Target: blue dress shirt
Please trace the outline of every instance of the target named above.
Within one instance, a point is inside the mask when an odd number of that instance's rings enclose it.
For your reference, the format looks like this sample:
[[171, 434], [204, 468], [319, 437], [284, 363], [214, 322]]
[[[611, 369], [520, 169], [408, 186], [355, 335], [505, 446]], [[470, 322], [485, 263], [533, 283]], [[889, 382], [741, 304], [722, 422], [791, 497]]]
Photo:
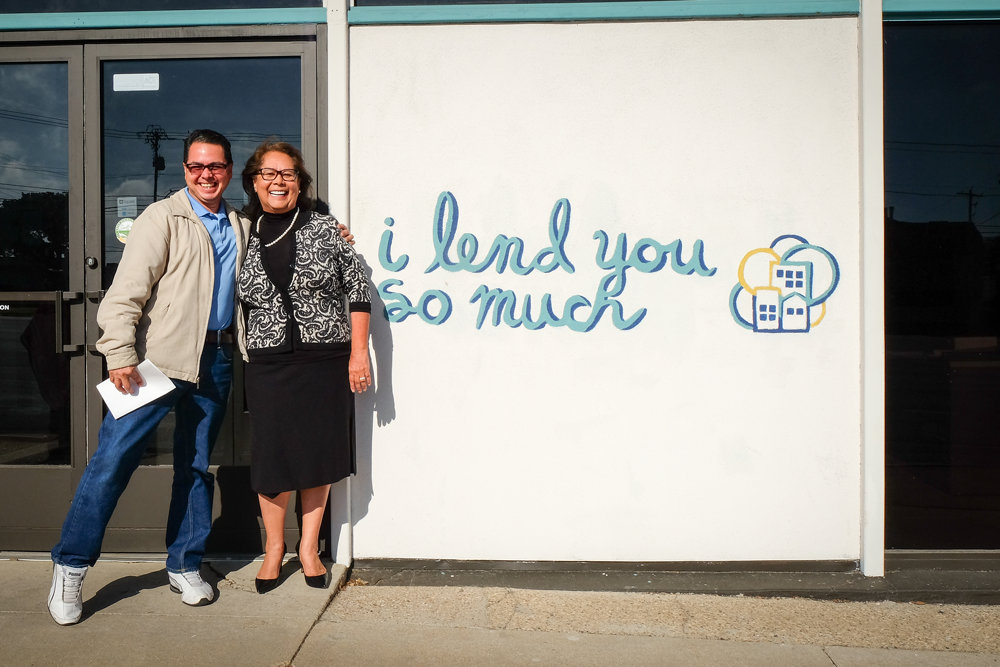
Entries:
[[193, 197], [185, 187], [186, 193], [194, 211], [199, 217], [208, 231], [213, 242], [215, 277], [211, 312], [207, 330], [218, 330], [227, 329], [231, 324], [234, 305], [235, 271], [237, 255], [237, 247], [235, 233], [225, 211], [225, 204], [220, 202], [219, 213], [212, 213]]

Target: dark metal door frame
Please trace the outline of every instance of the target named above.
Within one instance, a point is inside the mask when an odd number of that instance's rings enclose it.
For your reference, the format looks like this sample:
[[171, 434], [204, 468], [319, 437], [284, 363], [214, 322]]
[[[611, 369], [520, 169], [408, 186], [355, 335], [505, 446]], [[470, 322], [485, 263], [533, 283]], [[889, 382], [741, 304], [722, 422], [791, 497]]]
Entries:
[[[85, 360], [82, 353], [84, 337], [84, 277], [83, 273], [84, 219], [83, 185], [84, 175], [83, 105], [83, 47], [78, 45], [0, 47], [0, 62], [7, 64], [67, 63], [68, 125], [68, 224], [69, 260], [68, 291], [20, 292], [1, 292], [0, 302], [53, 302], [56, 316], [56, 342], [62, 354], [70, 355], [70, 465], [44, 465], [32, 466], [0, 465], [0, 540], [26, 550], [48, 550], [57, 540], [60, 527], [86, 460]], [[63, 301], [68, 301], [69, 341], [62, 334]]]
[[[22, 301], [33, 295], [44, 301], [69, 300], [70, 340], [62, 341], [72, 358], [72, 450], [70, 466], [0, 466], [0, 507], [18, 508], [8, 514], [18, 518], [8, 522], [0, 509], [0, 551], [47, 551], [58, 541], [59, 531], [84, 467], [95, 450], [104, 408], [95, 387], [103, 378], [102, 358], [94, 347], [100, 333], [95, 320], [102, 287], [103, 246], [102, 99], [101, 63], [115, 60], [298, 57], [301, 63], [302, 151], [309, 168], [313, 171], [318, 196], [325, 199], [327, 174], [326, 151], [321, 142], [326, 136], [325, 84], [317, 78], [325, 72], [326, 26], [205, 27], [182, 29], [138, 29], [4, 34], [9, 46], [0, 47], [0, 63], [61, 62], [69, 63], [69, 138], [70, 284], [68, 293], [37, 295], [2, 293]], [[171, 466], [142, 466], [136, 474], [113, 519], [103, 549], [110, 552], [162, 552], [171, 479]], [[242, 366], [237, 360], [230, 409], [229, 437], [234, 445], [227, 473], [236, 477], [235, 486], [242, 489], [242, 477], [249, 479], [249, 435], [242, 388]], [[249, 493], [249, 484], [236, 503], [252, 515], [256, 510], [256, 496]], [[251, 540], [238, 539], [224, 551], [252, 551]], [[290, 512], [289, 539], [295, 539], [295, 517]], [[85, 258], [95, 258], [98, 269], [87, 268]], [[42, 40], [54, 46], [32, 46], [34, 40]], [[250, 526], [244, 516], [241, 531]]]

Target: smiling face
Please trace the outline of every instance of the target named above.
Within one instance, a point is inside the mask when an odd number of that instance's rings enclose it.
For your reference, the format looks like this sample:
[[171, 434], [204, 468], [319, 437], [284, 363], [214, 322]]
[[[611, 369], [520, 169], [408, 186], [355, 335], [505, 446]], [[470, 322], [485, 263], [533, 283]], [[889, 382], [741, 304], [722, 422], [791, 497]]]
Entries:
[[296, 207], [300, 190], [298, 180], [287, 180], [279, 173], [284, 170], [295, 170], [296, 166], [292, 158], [284, 153], [271, 151], [265, 154], [261, 163], [260, 169], [273, 169], [279, 172], [273, 181], [265, 181], [261, 175], [257, 174], [254, 178], [254, 186], [264, 211], [273, 214], [279, 214], [289, 212]]
[[[222, 196], [232, 177], [232, 164], [229, 164], [224, 172], [216, 174], [206, 168], [199, 174], [195, 175], [185, 165], [184, 170], [186, 184], [191, 195], [211, 212], [217, 213], [222, 200]], [[191, 144], [187, 160], [187, 164], [196, 164], [209, 165], [215, 163], [227, 163], [223, 146], [199, 142]]]

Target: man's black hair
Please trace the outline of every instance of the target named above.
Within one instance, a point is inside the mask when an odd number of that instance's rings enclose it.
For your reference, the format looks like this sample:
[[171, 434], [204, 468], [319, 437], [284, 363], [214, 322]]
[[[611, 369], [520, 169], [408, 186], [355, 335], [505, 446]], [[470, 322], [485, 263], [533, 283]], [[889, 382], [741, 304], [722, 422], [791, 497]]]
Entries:
[[190, 147], [193, 143], [204, 143], [221, 146], [223, 148], [225, 157], [227, 164], [233, 163], [231, 148], [231, 144], [225, 136], [220, 133], [210, 129], [195, 130], [184, 140], [183, 157], [183, 162], [187, 164]]

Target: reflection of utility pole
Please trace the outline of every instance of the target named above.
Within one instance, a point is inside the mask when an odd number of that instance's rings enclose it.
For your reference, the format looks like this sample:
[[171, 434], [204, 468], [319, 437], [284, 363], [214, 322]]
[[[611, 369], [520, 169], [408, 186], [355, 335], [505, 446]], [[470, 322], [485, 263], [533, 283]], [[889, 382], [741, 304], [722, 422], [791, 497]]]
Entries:
[[974, 199], [982, 197], [982, 193], [974, 193], [971, 188], [968, 191], [956, 193], [959, 195], [966, 196], [968, 199], [968, 222], [972, 223], [973, 219], [973, 215]]
[[160, 141], [167, 138], [167, 133], [160, 125], [148, 125], [145, 131], [136, 134], [152, 147], [153, 151], [154, 183], [153, 202], [157, 202], [158, 176], [159, 172], [165, 170], [165, 161], [163, 157], [159, 155], [159, 145]]

